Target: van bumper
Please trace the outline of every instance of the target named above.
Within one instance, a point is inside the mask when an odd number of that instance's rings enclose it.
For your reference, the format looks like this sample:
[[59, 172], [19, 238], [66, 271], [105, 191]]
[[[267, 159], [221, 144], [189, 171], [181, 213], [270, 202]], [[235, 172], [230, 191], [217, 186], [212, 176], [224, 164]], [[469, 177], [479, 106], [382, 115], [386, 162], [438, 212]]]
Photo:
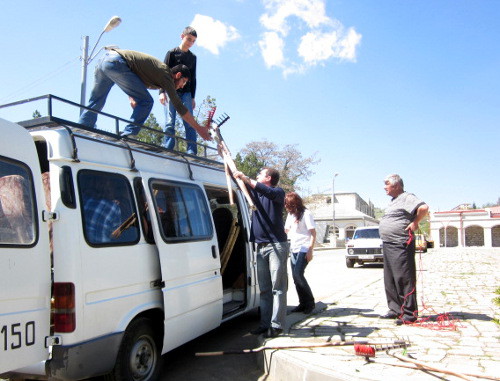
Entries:
[[109, 373], [114, 367], [124, 332], [121, 332], [102, 337], [86, 342], [71, 346], [58, 345], [53, 347], [52, 352], [52, 359], [46, 362], [46, 372], [49, 379], [66, 380], [79, 380]]
[[346, 258], [353, 260], [360, 263], [363, 262], [383, 262], [383, 254], [355, 254], [351, 255], [350, 254], [346, 255]]

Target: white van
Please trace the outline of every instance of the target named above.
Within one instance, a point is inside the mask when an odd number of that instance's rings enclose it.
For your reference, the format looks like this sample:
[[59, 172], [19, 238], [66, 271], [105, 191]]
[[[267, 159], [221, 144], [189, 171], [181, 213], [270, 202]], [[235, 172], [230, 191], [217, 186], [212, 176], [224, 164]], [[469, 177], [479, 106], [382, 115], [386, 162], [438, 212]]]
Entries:
[[249, 209], [244, 197], [233, 181], [230, 185], [236, 203], [230, 206], [227, 180], [222, 164], [212, 159], [191, 156], [120, 138], [116, 133], [87, 129], [77, 124], [50, 115], [53, 100], [65, 101], [48, 95], [49, 115], [17, 124], [0, 119], [0, 292], [0, 377], [77, 380], [105, 374], [116, 380], [153, 380], [157, 378], [162, 354], [218, 326], [224, 321], [258, 306], [255, 254], [249, 241]]

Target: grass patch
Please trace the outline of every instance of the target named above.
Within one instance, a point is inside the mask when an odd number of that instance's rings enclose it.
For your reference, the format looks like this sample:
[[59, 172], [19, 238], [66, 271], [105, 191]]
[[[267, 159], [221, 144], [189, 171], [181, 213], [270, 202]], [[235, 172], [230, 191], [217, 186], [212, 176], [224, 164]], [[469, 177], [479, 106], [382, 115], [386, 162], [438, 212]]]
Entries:
[[500, 297], [496, 297], [492, 299], [492, 301], [496, 306], [500, 306]]

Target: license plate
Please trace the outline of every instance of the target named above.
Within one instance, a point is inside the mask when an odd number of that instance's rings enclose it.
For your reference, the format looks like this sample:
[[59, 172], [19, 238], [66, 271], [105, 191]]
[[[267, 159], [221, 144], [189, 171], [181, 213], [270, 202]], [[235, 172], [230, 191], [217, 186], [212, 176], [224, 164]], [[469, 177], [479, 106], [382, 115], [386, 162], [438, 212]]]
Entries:
[[373, 255], [362, 255], [362, 258], [365, 259], [373, 259], [376, 257]]

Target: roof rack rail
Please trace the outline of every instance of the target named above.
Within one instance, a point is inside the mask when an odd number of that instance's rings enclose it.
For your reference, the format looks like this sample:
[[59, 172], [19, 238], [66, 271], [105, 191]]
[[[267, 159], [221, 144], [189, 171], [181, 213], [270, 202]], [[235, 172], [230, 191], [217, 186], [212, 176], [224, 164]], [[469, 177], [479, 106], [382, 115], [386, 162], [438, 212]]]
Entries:
[[[25, 113], [32, 112], [33, 118], [19, 121], [17, 123], [26, 128], [31, 130], [36, 129], [42, 129], [65, 126], [73, 129], [80, 134], [85, 135], [90, 138], [94, 138], [114, 141], [121, 140], [130, 146], [157, 153], [163, 153], [190, 159], [194, 161], [209, 162], [207, 163], [222, 165], [217, 149], [208, 145], [196, 142], [199, 155], [192, 155], [177, 149], [167, 149], [160, 144], [166, 136], [172, 136], [160, 130], [143, 125], [136, 124], [128, 120], [104, 112], [100, 112], [79, 104], [51, 94], [39, 96], [2, 105], [0, 105], [0, 110], [5, 109], [20, 108], [29, 104], [31, 108], [35, 102], [41, 103], [46, 103], [46, 115], [41, 115], [37, 108], [38, 115], [35, 115], [33, 108], [20, 111]], [[101, 127], [91, 128], [73, 121], [71, 115], [75, 116], [75, 109], [78, 109], [78, 118], [81, 111], [86, 109], [112, 120], [113, 122], [111, 127], [101, 123]], [[120, 124], [134, 124], [141, 127], [141, 133], [136, 137], [122, 137], [119, 135], [120, 131]], [[186, 141], [186, 139], [176, 136], [176, 141], [181, 140]]]

